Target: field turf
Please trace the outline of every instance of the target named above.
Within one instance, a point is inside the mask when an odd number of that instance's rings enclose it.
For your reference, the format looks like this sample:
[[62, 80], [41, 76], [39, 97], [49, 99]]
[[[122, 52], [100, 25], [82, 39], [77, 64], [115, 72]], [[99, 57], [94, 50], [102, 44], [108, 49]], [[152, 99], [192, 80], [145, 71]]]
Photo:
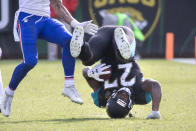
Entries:
[[[3, 117], [0, 113], [0, 131], [27, 131], [71, 131], [137, 131], [196, 131], [196, 65], [191, 65], [162, 60], [140, 60], [139, 63], [145, 78], [152, 78], [158, 80], [162, 86], [162, 99], [160, 109], [162, 120], [146, 120], [147, 115], [151, 112], [151, 103], [143, 106], [134, 106], [132, 110], [133, 118], [126, 117], [125, 119], [110, 119], [107, 115], [104, 109], [101, 109], [94, 106], [90, 94], [92, 90], [89, 87], [82, 76], [82, 69], [84, 66], [77, 60], [75, 74], [75, 83], [79, 92], [85, 103], [82, 105], [73, 104], [69, 99], [62, 96], [61, 92], [64, 86], [64, 76], [63, 69], [61, 65], [61, 61], [55, 61], [51, 62], [43, 60], [40, 60], [38, 64], [27, 76], [18, 87], [13, 100], [11, 116], [9, 118]], [[4, 87], [8, 85], [13, 69], [20, 61], [4, 61], [0, 61], [0, 68], [2, 72]]]

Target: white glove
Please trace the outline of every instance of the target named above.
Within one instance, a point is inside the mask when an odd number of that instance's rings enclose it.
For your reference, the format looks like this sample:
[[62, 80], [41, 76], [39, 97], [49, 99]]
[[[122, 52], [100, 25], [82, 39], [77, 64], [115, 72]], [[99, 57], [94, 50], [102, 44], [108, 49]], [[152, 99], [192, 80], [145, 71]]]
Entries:
[[92, 20], [79, 23], [78, 21], [74, 20], [71, 21], [71, 25], [74, 29], [76, 26], [82, 26], [84, 28], [84, 32], [90, 34], [90, 35], [94, 35], [97, 31], [98, 30], [98, 26], [92, 23]]
[[91, 69], [88, 70], [87, 73], [89, 77], [93, 78], [98, 81], [101, 82], [105, 81], [102, 79], [101, 80], [99, 76], [101, 75], [108, 74], [112, 73], [109, 71], [103, 71], [111, 67], [111, 65], [107, 65], [106, 67], [106, 64], [99, 64], [97, 65]]
[[160, 119], [161, 117], [160, 112], [158, 111], [152, 111], [148, 116], [146, 119]]

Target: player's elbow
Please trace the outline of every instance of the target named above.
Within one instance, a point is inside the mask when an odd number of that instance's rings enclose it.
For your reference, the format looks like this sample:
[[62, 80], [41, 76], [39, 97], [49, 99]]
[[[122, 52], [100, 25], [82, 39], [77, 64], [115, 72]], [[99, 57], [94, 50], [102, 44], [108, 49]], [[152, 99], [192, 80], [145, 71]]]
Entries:
[[83, 76], [86, 80], [87, 79], [89, 78], [87, 72], [90, 68], [89, 67], [85, 67], [83, 70]]
[[155, 94], [161, 99], [162, 94], [161, 87], [160, 83], [158, 81], [154, 81], [152, 84], [150, 91], [151, 89], [151, 93]]
[[154, 81], [153, 83], [152, 81], [152, 88], [156, 88], [161, 89], [161, 86], [159, 82], [158, 81]]
[[160, 92], [161, 92], [161, 86], [159, 82], [157, 81], [153, 81], [151, 84], [151, 90], [150, 88], [151, 91], [156, 90]]

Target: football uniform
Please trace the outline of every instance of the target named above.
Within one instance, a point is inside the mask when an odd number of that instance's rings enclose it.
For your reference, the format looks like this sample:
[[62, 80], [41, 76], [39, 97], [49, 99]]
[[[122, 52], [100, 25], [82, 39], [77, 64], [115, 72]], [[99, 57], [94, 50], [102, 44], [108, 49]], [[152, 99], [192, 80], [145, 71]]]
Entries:
[[[114, 38], [114, 30], [118, 27], [119, 27], [123, 28], [124, 31], [127, 36], [128, 41], [132, 41], [131, 40], [129, 37], [131, 33], [129, 28], [124, 26], [117, 26], [107, 25], [109, 26], [104, 26], [100, 28], [99, 29], [97, 33], [89, 39], [88, 43], [84, 43], [84, 46], [82, 46], [82, 50], [80, 55], [79, 57], [82, 61], [84, 65], [91, 65], [95, 63], [96, 62], [101, 59], [104, 61], [108, 59], [113, 58], [111, 62], [113, 64], [118, 64], [119, 60], [117, 57], [118, 53], [118, 52]], [[93, 58], [92, 56], [93, 53]]]
[[[108, 99], [114, 91], [118, 90], [120, 88], [124, 87], [128, 87], [130, 90], [132, 94], [132, 97], [134, 104], [146, 104], [150, 102], [151, 101], [151, 97], [149, 93], [144, 91], [143, 90], [141, 86], [142, 84], [143, 74], [142, 74], [138, 65], [136, 61], [134, 60], [132, 61], [127, 63], [123, 63], [117, 64], [111, 66], [112, 70], [112, 75], [110, 79], [105, 81], [102, 83], [97, 91], [91, 94], [92, 97], [95, 105], [101, 107], [105, 107]], [[105, 62], [103, 63], [110, 64], [109, 60], [108, 62]]]
[[[100, 86], [100, 88], [95, 92], [91, 94], [92, 97], [94, 101], [94, 104], [98, 106], [99, 107], [105, 107], [107, 102], [107, 100], [111, 95], [113, 91], [118, 90], [118, 89], [123, 87], [127, 87], [131, 90], [133, 102], [136, 104], [147, 104], [151, 99], [151, 97], [149, 93], [143, 91], [141, 86], [143, 77], [143, 74], [142, 74], [138, 64], [137, 63], [134, 59], [131, 59], [125, 62], [120, 61], [117, 57], [117, 49], [114, 38], [114, 31], [117, 26], [105, 26], [101, 28], [100, 28], [95, 36], [92, 37], [89, 41], [89, 46], [93, 55], [93, 57], [87, 65], [91, 65], [95, 63], [97, 61], [101, 59], [101, 63], [106, 63], [106, 65], [111, 65], [112, 71], [112, 75], [109, 80], [104, 81]], [[122, 27], [125, 32], [127, 36], [129, 35], [129, 28], [122, 26]], [[129, 41], [129, 37], [126, 38], [128, 38]]]
[[69, 46], [70, 41], [72, 37], [72, 36], [67, 30], [65, 26], [60, 22], [54, 19], [50, 18], [50, 1], [48, 0], [19, 0], [19, 9], [16, 13], [15, 17], [14, 36], [16, 41], [19, 39], [23, 57], [23, 62], [16, 67], [13, 74], [9, 87], [14, 90], [15, 90], [22, 79], [26, 76], [27, 72], [31, 70], [37, 63], [38, 60], [37, 41], [39, 38], [59, 45], [63, 48], [62, 60], [64, 71], [65, 77], [73, 77], [74, 73], [75, 63], [75, 59], [71, 56]]

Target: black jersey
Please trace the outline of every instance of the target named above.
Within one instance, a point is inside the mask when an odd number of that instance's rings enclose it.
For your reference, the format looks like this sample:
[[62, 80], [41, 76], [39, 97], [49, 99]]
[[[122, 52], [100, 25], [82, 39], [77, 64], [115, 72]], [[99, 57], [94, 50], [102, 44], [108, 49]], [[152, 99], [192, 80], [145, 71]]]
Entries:
[[[90, 57], [92, 53], [93, 54], [92, 58], [89, 60], [87, 65], [91, 65], [98, 61], [99, 60], [101, 60], [101, 63], [106, 63], [107, 65], [111, 65], [112, 71], [112, 75], [110, 79], [103, 82], [101, 85], [98, 95], [99, 102], [99, 106], [105, 106], [108, 99], [114, 90], [118, 90], [119, 88], [126, 87], [130, 88], [130, 89], [133, 94], [135, 103], [145, 103], [140, 101], [141, 100], [139, 96], [144, 96], [144, 92], [141, 87], [142, 80], [143, 74], [142, 74], [138, 64], [137, 63], [134, 59], [135, 58], [126, 61], [122, 61], [118, 56], [119, 56], [117, 47], [115, 42], [114, 35], [114, 31], [118, 26], [105, 26], [100, 28], [96, 34], [89, 40], [89, 46], [91, 50], [88, 53]], [[126, 35], [128, 36], [132, 33], [128, 27], [121, 26], [123, 29]], [[127, 37], [128, 41], [132, 42], [131, 41], [129, 37]], [[86, 62], [87, 60], [82, 59]]]
[[[133, 89], [138, 86], [142, 86], [141, 85], [142, 78], [143, 76], [137, 63], [135, 60], [129, 61], [131, 62], [121, 64], [121, 63], [113, 65], [112, 66], [112, 75], [110, 79], [105, 81], [103, 85], [104, 89], [104, 90], [108, 90], [112, 89], [112, 90], [124, 87], [133, 88]], [[106, 64], [112, 64], [109, 62], [105, 61]]]
[[[137, 104], [146, 104], [144, 100], [144, 92], [141, 87], [141, 83], [142, 81], [143, 75], [140, 70], [139, 66], [135, 60], [133, 60], [127, 63], [121, 63], [113, 65], [112, 66], [112, 75], [110, 79], [105, 81], [104, 82], [101, 86], [101, 89], [99, 93], [99, 105], [103, 107], [105, 107], [107, 100], [111, 95], [113, 91], [117, 90], [120, 88], [124, 87], [128, 87], [131, 91], [133, 95], [132, 96], [133, 101]], [[105, 61], [106, 64], [110, 64], [110, 61]]]

